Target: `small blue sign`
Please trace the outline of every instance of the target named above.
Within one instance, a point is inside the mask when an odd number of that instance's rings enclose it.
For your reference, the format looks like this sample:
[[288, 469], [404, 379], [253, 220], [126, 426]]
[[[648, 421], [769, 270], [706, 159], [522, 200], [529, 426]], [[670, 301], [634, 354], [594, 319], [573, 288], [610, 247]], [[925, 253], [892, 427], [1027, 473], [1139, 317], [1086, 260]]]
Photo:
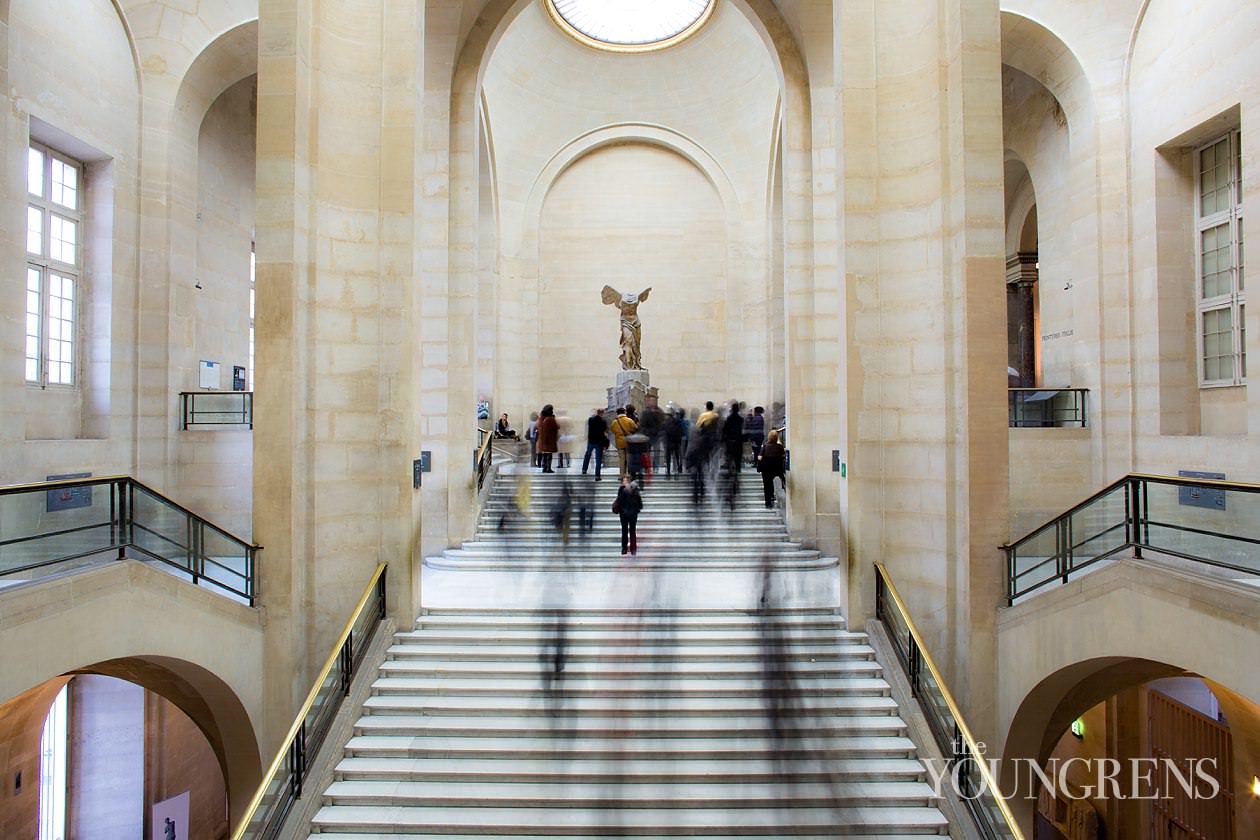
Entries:
[[[92, 503], [92, 488], [89, 484], [85, 486], [67, 487], [51, 489], [46, 492], [46, 512], [53, 512], [86, 507], [90, 507]], [[49, 481], [54, 481], [89, 478], [93, 475], [89, 472], [70, 474], [50, 475], [45, 478]]]
[[[1226, 509], [1226, 493], [1224, 489], [1204, 487], [1183, 487], [1179, 487], [1178, 498], [1179, 504], [1185, 506], [1194, 506], [1223, 511]], [[1226, 474], [1220, 473], [1179, 470], [1178, 475], [1186, 478], [1216, 480], [1226, 480]]]

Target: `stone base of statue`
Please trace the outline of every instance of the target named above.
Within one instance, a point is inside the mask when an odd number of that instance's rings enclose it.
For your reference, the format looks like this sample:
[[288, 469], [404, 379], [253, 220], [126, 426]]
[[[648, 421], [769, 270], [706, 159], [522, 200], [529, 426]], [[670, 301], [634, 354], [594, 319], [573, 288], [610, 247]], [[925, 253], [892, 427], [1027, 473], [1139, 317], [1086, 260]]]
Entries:
[[650, 386], [650, 378], [647, 370], [625, 370], [618, 372], [615, 386], [607, 388], [608, 412], [614, 417], [617, 408], [632, 404], [639, 413], [649, 403], [654, 404], [657, 400], [657, 389]]

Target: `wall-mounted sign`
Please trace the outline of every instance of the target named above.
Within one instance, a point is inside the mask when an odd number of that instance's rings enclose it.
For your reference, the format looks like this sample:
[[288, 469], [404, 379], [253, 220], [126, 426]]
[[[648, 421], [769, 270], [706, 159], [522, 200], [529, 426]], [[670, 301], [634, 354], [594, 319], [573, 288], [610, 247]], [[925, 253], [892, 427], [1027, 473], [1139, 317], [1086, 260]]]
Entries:
[[199, 363], [199, 387], [204, 390], [216, 390], [220, 388], [221, 365], [217, 362], [202, 359]]
[[[92, 506], [92, 486], [85, 486], [67, 487], [51, 489], [46, 492], [46, 512], [53, 512]], [[58, 481], [92, 477], [91, 471], [71, 474], [51, 475], [46, 477], [46, 481]]]
[[[1224, 489], [1201, 487], [1178, 487], [1178, 501], [1180, 505], [1200, 507], [1223, 511], [1226, 509], [1226, 493]], [[1178, 470], [1179, 477], [1215, 480], [1226, 480], [1226, 474], [1220, 473]]]
[[242, 366], [233, 366], [233, 372], [232, 389], [235, 391], [246, 391], [246, 369]]

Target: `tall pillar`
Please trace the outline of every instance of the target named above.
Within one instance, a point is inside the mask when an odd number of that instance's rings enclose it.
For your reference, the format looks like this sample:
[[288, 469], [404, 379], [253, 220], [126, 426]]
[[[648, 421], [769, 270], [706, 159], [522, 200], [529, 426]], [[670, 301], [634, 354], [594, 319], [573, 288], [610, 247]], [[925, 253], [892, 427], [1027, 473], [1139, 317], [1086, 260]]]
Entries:
[[1007, 258], [1006, 269], [1007, 296], [1008, 340], [1010, 347], [1008, 355], [1009, 366], [1014, 368], [1018, 376], [1018, 387], [1036, 387], [1036, 344], [1035, 289], [1038, 278], [1037, 253], [1022, 252]]

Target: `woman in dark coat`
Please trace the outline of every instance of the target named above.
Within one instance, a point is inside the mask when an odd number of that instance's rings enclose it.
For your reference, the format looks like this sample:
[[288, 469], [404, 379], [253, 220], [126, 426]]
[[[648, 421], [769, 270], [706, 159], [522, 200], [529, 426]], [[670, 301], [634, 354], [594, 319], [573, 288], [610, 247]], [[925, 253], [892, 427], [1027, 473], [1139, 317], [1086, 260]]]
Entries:
[[637, 536], [636, 532], [637, 518], [644, 504], [637, 484], [627, 475], [622, 477], [622, 483], [618, 490], [616, 502], [616, 510], [619, 514], [621, 525], [621, 554], [626, 556], [628, 548], [630, 555], [637, 555]]
[[559, 428], [552, 404], [547, 404], [541, 409], [537, 430], [537, 450], [542, 460], [542, 472], [547, 473], [554, 473], [552, 466], [552, 457], [558, 448]]
[[765, 444], [761, 449], [758, 460], [763, 486], [765, 505], [766, 509], [773, 509], [775, 500], [774, 481], [777, 477], [782, 483], [786, 492], [785, 461], [785, 450], [779, 441], [779, 435], [777, 431], [770, 431]]

